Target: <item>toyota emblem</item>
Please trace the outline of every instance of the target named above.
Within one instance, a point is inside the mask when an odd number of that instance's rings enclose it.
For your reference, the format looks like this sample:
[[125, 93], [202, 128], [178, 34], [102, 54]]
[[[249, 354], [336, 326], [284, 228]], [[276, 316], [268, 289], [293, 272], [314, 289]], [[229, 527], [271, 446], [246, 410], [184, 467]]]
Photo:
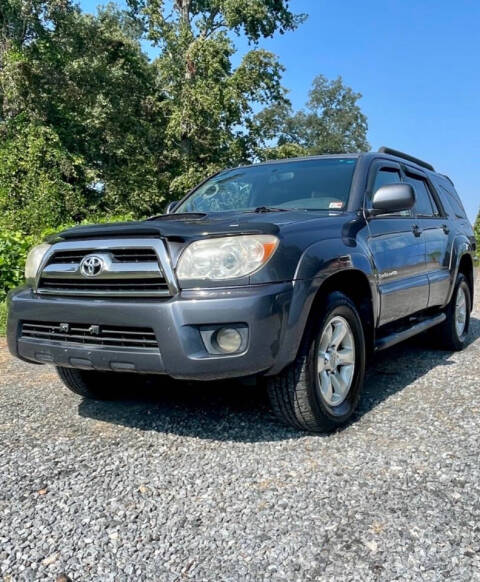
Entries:
[[80, 271], [83, 276], [88, 277], [93, 277], [97, 276], [104, 270], [105, 266], [105, 261], [101, 257], [94, 255], [88, 255], [83, 258], [80, 264]]

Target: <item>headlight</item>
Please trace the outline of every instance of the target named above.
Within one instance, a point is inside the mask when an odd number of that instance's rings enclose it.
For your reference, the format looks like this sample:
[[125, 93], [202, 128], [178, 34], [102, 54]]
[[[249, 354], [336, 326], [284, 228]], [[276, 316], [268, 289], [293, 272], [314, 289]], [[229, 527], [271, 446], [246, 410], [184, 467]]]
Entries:
[[185, 250], [181, 256], [177, 268], [177, 275], [180, 280], [197, 280], [201, 279], [218, 280], [224, 280], [238, 278], [252, 274], [266, 264], [276, 250], [279, 240], [273, 235], [241, 235], [228, 237], [212, 238], [193, 242]]
[[51, 246], [51, 245], [47, 243], [43, 243], [36, 246], [31, 249], [27, 257], [25, 268], [25, 278], [28, 280], [33, 280], [36, 276], [41, 263], [44, 256]]

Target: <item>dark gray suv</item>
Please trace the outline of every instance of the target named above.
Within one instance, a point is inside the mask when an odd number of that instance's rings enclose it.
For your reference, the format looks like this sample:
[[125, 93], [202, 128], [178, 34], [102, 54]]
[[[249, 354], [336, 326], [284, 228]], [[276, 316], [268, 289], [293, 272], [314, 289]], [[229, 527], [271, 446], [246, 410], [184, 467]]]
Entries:
[[179, 379], [202, 380], [254, 377], [266, 379], [273, 409], [282, 420], [298, 428], [321, 432], [333, 430], [349, 420], [359, 399], [368, 355], [433, 327], [444, 348], [458, 350], [466, 345], [474, 287], [473, 260], [475, 241], [473, 231], [451, 180], [420, 160], [384, 147], [377, 153], [323, 156], [277, 161], [223, 171], [205, 181], [180, 201], [170, 204], [166, 214], [137, 222], [81, 227], [67, 230], [31, 251], [26, 265], [26, 285], [9, 295], [8, 341], [11, 353], [29, 362], [54, 364], [67, 387], [87, 398], [113, 398], [122, 382], [135, 383], [135, 373], [165, 375]]

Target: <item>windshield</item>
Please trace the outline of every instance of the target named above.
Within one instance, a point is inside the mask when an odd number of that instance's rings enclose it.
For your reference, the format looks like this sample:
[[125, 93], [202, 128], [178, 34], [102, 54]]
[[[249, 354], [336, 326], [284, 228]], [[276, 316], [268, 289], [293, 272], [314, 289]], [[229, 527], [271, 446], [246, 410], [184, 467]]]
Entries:
[[181, 204], [175, 209], [175, 213], [190, 212], [221, 212], [251, 210], [262, 207], [288, 209], [327, 210], [343, 210], [347, 203], [357, 158], [322, 158], [306, 160], [248, 166], [222, 172], [207, 181], [195, 191]]

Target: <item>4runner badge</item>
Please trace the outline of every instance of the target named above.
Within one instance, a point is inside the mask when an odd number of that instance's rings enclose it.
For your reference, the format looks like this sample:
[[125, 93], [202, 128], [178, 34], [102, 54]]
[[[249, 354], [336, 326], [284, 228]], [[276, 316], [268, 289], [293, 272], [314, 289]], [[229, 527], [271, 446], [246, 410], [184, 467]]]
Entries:
[[104, 270], [105, 266], [105, 262], [101, 257], [93, 255], [88, 255], [81, 260], [80, 267], [80, 271], [83, 276], [88, 277], [94, 277], [100, 274]]

